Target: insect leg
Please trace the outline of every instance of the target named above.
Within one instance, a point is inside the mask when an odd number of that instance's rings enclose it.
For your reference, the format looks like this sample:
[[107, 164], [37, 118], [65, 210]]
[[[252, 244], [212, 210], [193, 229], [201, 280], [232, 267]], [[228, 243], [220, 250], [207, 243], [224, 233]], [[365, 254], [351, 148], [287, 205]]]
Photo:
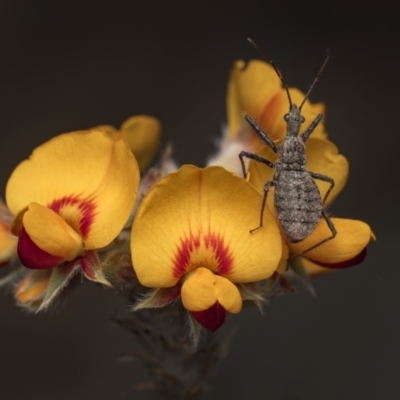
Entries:
[[316, 118], [314, 119], [306, 130], [301, 136], [301, 138], [303, 141], [304, 142], [308, 139], [311, 134], [320, 122], [322, 120], [323, 116], [322, 114], [318, 114]]
[[317, 179], [330, 183], [330, 186], [324, 197], [323, 202], [324, 205], [328, 197], [335, 184], [333, 178], [329, 177], [328, 176], [308, 171], [309, 174], [315, 179]]
[[239, 158], [241, 163], [244, 179], [247, 175], [244, 160], [243, 158], [245, 157], [249, 159], [251, 159], [264, 164], [268, 166], [273, 169], [275, 164], [268, 160], [263, 157], [253, 153], [245, 151], [241, 151], [239, 154]]
[[250, 124], [262, 141], [268, 145], [274, 152], [277, 152], [277, 148], [273, 140], [266, 135], [261, 128], [250, 116], [246, 115], [245, 120]]
[[333, 239], [336, 235], [337, 233], [336, 229], [329, 216], [326, 210], [324, 208], [321, 213], [327, 224], [332, 233], [331, 237], [326, 238], [302, 252], [301, 253], [290, 256], [289, 259], [291, 259], [298, 256], [301, 256], [310, 251], [320, 246], [328, 241]]
[[271, 181], [268, 181], [264, 186], [264, 193], [261, 210], [260, 215], [260, 222], [259, 226], [251, 230], [250, 231], [251, 234], [263, 226], [263, 217], [266, 204], [267, 197], [270, 187], [274, 185], [274, 183], [271, 179]]

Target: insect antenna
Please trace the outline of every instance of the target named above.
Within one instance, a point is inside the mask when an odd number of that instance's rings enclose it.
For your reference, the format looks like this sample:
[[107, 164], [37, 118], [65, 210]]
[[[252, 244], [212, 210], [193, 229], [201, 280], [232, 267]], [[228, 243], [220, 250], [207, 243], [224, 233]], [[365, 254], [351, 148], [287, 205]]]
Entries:
[[266, 54], [251, 38], [247, 38], [247, 39], [251, 45], [252, 44], [255, 49], [263, 56], [274, 69], [281, 81], [286, 91], [288, 97], [290, 108], [292, 107], [292, 102], [289, 91], [288, 86], [283, 78], [282, 74], [281, 73], [278, 69], [275, 64]]
[[299, 107], [299, 112], [302, 108], [302, 107], [309, 96], [316, 83], [317, 83], [322, 74], [322, 73], [326, 66], [329, 60], [330, 56], [330, 51], [328, 48], [326, 51], [327, 54], [323, 63], [321, 67], [313, 81], [308, 90], [302, 102]]

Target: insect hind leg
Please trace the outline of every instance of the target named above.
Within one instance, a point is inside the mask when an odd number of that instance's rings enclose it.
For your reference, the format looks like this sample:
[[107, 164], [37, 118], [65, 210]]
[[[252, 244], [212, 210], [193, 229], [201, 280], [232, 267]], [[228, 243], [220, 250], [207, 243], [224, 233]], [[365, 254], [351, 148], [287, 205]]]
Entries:
[[327, 212], [324, 208], [321, 213], [323, 218], [324, 218], [328, 226], [331, 231], [332, 235], [322, 240], [304, 251], [300, 253], [293, 255], [292, 255], [287, 259], [289, 260], [296, 257], [301, 256], [302, 256], [312, 250], [333, 239], [334, 239], [337, 233], [336, 229]]
[[[241, 164], [244, 178], [246, 178], [246, 170], [244, 161], [244, 157], [264, 164], [268, 166], [273, 169], [275, 164], [263, 157], [253, 153], [244, 151], [240, 151], [239, 157]], [[263, 219], [264, 211], [266, 204], [267, 195], [270, 188], [275, 183], [272, 181], [268, 181], [264, 186], [264, 194], [261, 208], [260, 217], [260, 222], [259, 226], [249, 231], [252, 233], [259, 229], [263, 226]]]
[[255, 228], [250, 230], [250, 233], [253, 233], [259, 229], [263, 226], [263, 221], [264, 209], [265, 211], [267, 197], [270, 187], [274, 185], [274, 182], [272, 181], [268, 181], [264, 186], [264, 194], [263, 198], [262, 203], [260, 214], [260, 222], [259, 226]]

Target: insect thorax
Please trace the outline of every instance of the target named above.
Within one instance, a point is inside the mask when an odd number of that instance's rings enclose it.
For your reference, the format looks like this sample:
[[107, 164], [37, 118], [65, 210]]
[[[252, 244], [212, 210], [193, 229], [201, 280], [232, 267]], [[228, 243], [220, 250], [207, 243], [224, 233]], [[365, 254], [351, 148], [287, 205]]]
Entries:
[[300, 137], [286, 137], [278, 149], [278, 158], [275, 169], [278, 173], [279, 170], [294, 170], [305, 171], [305, 165], [306, 161], [305, 152], [305, 147], [304, 143]]

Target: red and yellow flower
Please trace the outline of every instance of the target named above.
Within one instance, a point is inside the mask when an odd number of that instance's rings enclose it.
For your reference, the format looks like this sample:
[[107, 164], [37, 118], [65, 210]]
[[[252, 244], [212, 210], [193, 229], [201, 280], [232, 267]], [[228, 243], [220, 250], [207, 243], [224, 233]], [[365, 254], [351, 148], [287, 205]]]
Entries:
[[154, 186], [143, 200], [137, 212], [132, 229], [131, 246], [133, 267], [141, 284], [149, 288], [164, 289], [169, 301], [180, 294], [184, 306], [199, 323], [211, 330], [215, 330], [224, 322], [226, 311], [237, 314], [242, 308], [242, 297], [237, 285], [266, 279], [274, 273], [281, 257], [282, 246], [278, 227], [272, 213], [267, 210], [264, 216], [265, 229], [256, 234], [250, 234], [249, 230], [258, 222], [261, 196], [253, 187], [244, 180], [220, 167], [210, 167], [203, 169], [185, 164], [178, 172], [167, 175]]
[[10, 177], [6, 189], [6, 199], [8, 207], [15, 217], [11, 230], [18, 238], [18, 254], [21, 261], [26, 267], [34, 269], [45, 269], [52, 268], [66, 261], [71, 261], [85, 256], [88, 251], [98, 249], [108, 245], [121, 231], [132, 210], [139, 181], [139, 170], [136, 161], [125, 140], [118, 136], [112, 137], [99, 129], [61, 134], [35, 149], [30, 158], [19, 164]]
[[[366, 248], [371, 239], [375, 239], [374, 235], [368, 225], [362, 221], [338, 218], [331, 218], [337, 232], [336, 237], [302, 255], [300, 254], [316, 244], [333, 235], [322, 217], [314, 232], [301, 242], [294, 244], [283, 240], [282, 264], [286, 267], [289, 256], [301, 255], [292, 259], [291, 263], [300, 263], [304, 269], [312, 275], [321, 274], [333, 269], [345, 268], [356, 265], [362, 262], [366, 253]], [[306, 170], [329, 176], [334, 179], [335, 184], [324, 206], [329, 206], [332, 201], [342, 190], [347, 180], [349, 166], [345, 157], [338, 153], [338, 149], [331, 141], [311, 138], [307, 141], [306, 150], [307, 163]], [[249, 167], [250, 181], [260, 193], [263, 193], [264, 184], [273, 178], [273, 170], [265, 165], [251, 161]], [[275, 163], [277, 155], [267, 146], [259, 150], [257, 154]], [[316, 183], [323, 200], [329, 188], [329, 183], [316, 179]], [[267, 203], [269, 209], [274, 210], [274, 187], [268, 193]]]

